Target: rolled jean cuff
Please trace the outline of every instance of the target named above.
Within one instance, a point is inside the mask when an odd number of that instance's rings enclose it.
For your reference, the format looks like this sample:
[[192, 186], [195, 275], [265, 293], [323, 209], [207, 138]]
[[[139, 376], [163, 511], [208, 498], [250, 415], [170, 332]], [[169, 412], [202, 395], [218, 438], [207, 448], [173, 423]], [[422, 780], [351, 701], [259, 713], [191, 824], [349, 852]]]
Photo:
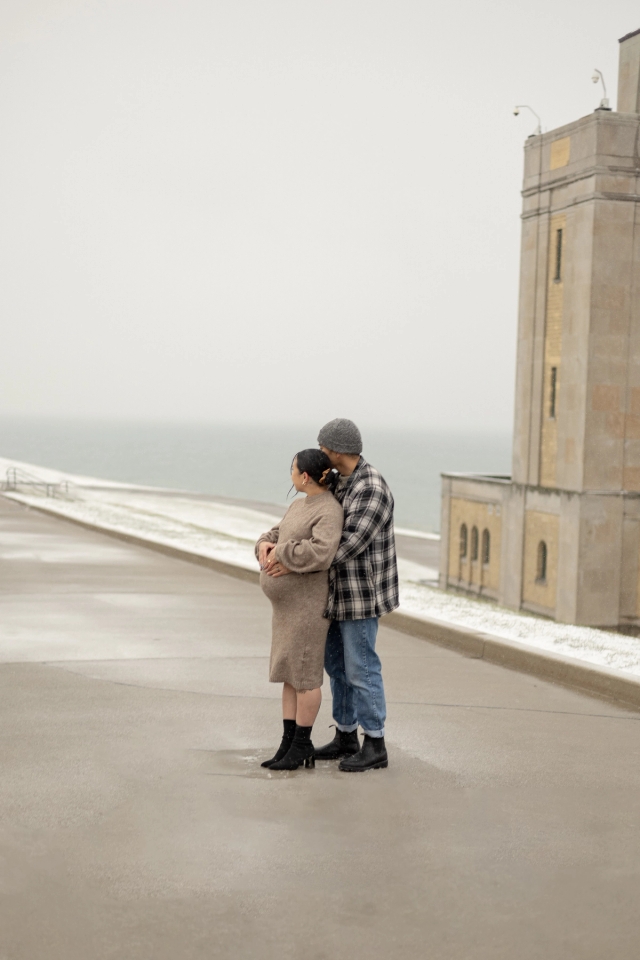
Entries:
[[376, 730], [368, 730], [363, 727], [363, 733], [368, 736], [372, 738], [380, 738], [384, 737], [385, 733], [385, 729], [384, 727], [380, 729]]
[[358, 722], [350, 725], [343, 725], [336, 722], [336, 728], [342, 732], [349, 733], [356, 731], [358, 727]]

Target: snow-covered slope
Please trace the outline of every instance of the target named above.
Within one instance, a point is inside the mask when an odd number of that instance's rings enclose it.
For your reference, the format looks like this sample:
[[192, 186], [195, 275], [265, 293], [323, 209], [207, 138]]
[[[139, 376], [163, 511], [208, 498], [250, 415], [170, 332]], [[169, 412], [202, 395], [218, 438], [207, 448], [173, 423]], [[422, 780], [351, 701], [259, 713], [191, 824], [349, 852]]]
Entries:
[[[74, 488], [73, 499], [50, 498], [23, 488], [6, 496], [107, 529], [127, 533], [248, 568], [257, 569], [253, 548], [258, 535], [279, 521], [278, 517], [242, 506], [200, 499], [178, 492], [168, 496], [158, 490], [108, 482], [0, 459], [0, 479], [4, 477], [7, 469], [16, 466], [49, 482], [71, 482]], [[434, 585], [437, 575], [434, 569], [400, 558], [401, 608], [407, 614], [431, 617], [597, 664], [640, 675], [640, 640], [609, 631], [562, 624], [531, 615], [509, 611], [487, 602], [458, 596], [438, 590]]]

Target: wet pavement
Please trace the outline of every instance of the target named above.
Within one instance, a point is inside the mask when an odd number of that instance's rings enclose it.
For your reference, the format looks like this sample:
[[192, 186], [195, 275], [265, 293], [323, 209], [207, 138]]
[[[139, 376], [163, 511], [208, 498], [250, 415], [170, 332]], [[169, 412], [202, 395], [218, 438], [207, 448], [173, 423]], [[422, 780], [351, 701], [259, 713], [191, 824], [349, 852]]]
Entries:
[[[271, 774], [259, 765], [280, 740], [278, 689], [267, 682], [270, 608], [257, 587], [26, 509], [0, 497], [0, 708], [2, 739], [0, 790], [0, 959], [7, 960], [190, 960], [234, 958], [501, 960], [634, 960], [638, 956], [640, 873], [640, 715], [383, 628], [379, 641], [389, 701], [389, 769], [361, 775], [340, 774], [330, 762], [291, 773]], [[313, 735], [317, 743], [330, 739], [330, 710], [325, 702]]]

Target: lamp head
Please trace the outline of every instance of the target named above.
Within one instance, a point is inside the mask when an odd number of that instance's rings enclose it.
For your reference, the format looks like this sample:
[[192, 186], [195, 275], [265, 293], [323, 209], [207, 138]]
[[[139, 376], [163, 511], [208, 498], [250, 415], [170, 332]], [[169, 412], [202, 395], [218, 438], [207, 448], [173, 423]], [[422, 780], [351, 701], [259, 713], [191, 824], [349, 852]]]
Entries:
[[600, 79], [600, 76], [598, 72], [594, 72], [591, 79], [594, 84], [598, 83]]
[[515, 107], [513, 111], [514, 116], [519, 116], [520, 112], [520, 111], [519, 107]]

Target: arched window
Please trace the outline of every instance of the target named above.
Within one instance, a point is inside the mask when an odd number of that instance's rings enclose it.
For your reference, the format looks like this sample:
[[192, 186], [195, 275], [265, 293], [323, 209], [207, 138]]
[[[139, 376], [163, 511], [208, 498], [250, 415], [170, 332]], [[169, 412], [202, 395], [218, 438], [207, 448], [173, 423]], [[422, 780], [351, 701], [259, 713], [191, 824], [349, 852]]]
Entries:
[[460, 528], [460, 537], [459, 546], [460, 558], [466, 558], [467, 554], [468, 544], [468, 533], [466, 524], [462, 524]]
[[488, 529], [484, 529], [482, 535], [482, 563], [485, 565], [489, 564], [490, 560], [490, 534]]
[[471, 561], [478, 561], [478, 529], [475, 525], [471, 532]]
[[547, 546], [544, 541], [540, 541], [538, 545], [537, 554], [537, 568], [536, 583], [546, 583], [547, 571]]

